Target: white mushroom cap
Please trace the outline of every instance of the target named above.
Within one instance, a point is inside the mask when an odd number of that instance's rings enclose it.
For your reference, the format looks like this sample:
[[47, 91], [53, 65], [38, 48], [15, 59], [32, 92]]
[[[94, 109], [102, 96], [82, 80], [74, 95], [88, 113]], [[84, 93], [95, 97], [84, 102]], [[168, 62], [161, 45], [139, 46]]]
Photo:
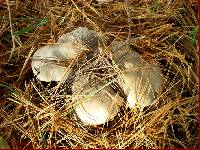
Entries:
[[[130, 50], [132, 49], [130, 49], [127, 45], [123, 46], [118, 50], [114, 51], [113, 58], [113, 59], [119, 66], [119, 67], [124, 69], [123, 75], [118, 76], [119, 83], [120, 83], [127, 96], [128, 107], [133, 108], [136, 104], [136, 103], [143, 107], [151, 105], [154, 102], [155, 96], [160, 90], [164, 82], [164, 78], [162, 77], [162, 73], [160, 69], [156, 66], [152, 64], [149, 64], [142, 59], [139, 53]], [[114, 49], [118, 46], [122, 44], [122, 42], [116, 42], [112, 44]]]
[[[123, 100], [118, 94], [116, 94], [110, 86], [108, 86], [106, 87], [95, 94], [91, 96], [90, 95], [88, 92], [87, 96], [88, 94], [89, 98], [87, 98], [82, 101], [81, 100], [77, 102], [79, 106], [75, 107], [75, 111], [77, 115], [84, 124], [91, 125], [97, 125], [104, 124], [108, 121], [113, 119], [117, 114], [119, 111], [121, 104], [122, 106]], [[98, 89], [94, 88], [91, 88], [90, 91], [92, 93], [96, 90]]]
[[[55, 81], [61, 81], [64, 76], [66, 72], [67, 67], [66, 64], [63, 64], [63, 61], [69, 61], [69, 59], [73, 59], [78, 55], [82, 54], [83, 51], [89, 48], [95, 51], [100, 43], [100, 39], [96, 32], [90, 30], [85, 27], [79, 27], [71, 32], [63, 35], [58, 39], [57, 44], [50, 46], [46, 46], [39, 49], [34, 53], [32, 60], [32, 68], [33, 72], [37, 77], [39, 80], [48, 82]], [[62, 65], [58, 65], [61, 61]]]
[[[67, 43], [51, 45], [52, 46], [45, 46], [37, 50], [34, 54], [32, 58], [32, 68], [33, 72], [37, 77], [39, 80], [48, 82], [55, 81], [61, 81], [65, 74], [67, 70], [67, 67], [65, 63], [67, 60], [75, 58], [77, 55], [83, 51], [83, 48], [77, 48], [72, 42], [68, 41]], [[60, 62], [60, 66], [59, 64]]]
[[77, 28], [69, 33], [64, 34], [61, 36], [59, 38], [57, 42], [58, 43], [64, 43], [69, 41], [69, 40], [77, 44], [78, 45], [83, 45], [92, 50], [96, 50], [98, 47], [100, 43], [101, 45], [101, 39], [98, 35], [97, 32], [96, 32], [85, 27], [81, 27]]
[[140, 54], [135, 51], [132, 51], [128, 44], [124, 45], [125, 44], [121, 41], [116, 41], [111, 44], [113, 50], [112, 59], [119, 67], [120, 68], [132, 68], [134, 66], [138, 66], [138, 67], [143, 65], [144, 61], [141, 57]]
[[150, 105], [154, 102], [155, 96], [160, 90], [163, 84], [163, 79], [161, 75], [160, 70], [154, 70], [155, 66], [151, 65], [148, 65], [149, 69], [145, 68], [144, 70], [136, 71], [130, 71], [124, 72], [124, 74], [121, 80], [123, 80], [121, 83], [123, 89], [127, 95], [127, 97], [128, 107], [132, 108], [137, 104], [142, 108]]

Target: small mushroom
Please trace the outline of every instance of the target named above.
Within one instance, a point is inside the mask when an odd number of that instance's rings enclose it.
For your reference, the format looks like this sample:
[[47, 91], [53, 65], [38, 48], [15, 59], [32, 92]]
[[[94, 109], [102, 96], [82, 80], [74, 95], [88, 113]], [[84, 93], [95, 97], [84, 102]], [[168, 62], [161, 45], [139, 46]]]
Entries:
[[80, 78], [75, 79], [75, 80], [72, 86], [72, 90], [75, 95], [84, 95], [84, 96], [77, 99], [77, 104], [74, 109], [77, 115], [82, 122], [87, 125], [97, 125], [104, 124], [108, 121], [112, 120], [117, 114], [119, 112], [120, 108], [124, 101], [117, 93], [115, 93], [111, 86], [104, 83], [95, 79], [95, 77], [91, 78], [85, 75], [81, 75]]
[[[145, 107], [151, 105], [154, 101], [156, 94], [158, 94], [162, 86], [164, 81], [161, 70], [156, 66], [152, 64], [149, 64], [143, 60], [140, 56], [140, 54], [136, 52], [131, 50], [129, 46], [125, 45], [121, 46], [123, 42], [119, 42], [117, 41], [112, 44], [114, 52], [112, 58], [114, 61], [119, 67], [119, 68], [123, 69], [123, 73], [122, 74], [118, 76], [118, 80], [122, 88], [127, 96], [128, 107], [133, 108], [138, 103], [141, 107]], [[117, 49], [117, 47], [120, 47], [120, 49]]]
[[[61, 81], [65, 74], [67, 70], [66, 62], [74, 58], [78, 55], [83, 51], [83, 48], [79, 47], [79, 49], [73, 42], [69, 41], [68, 42], [61, 44], [57, 44], [45, 46], [37, 50], [34, 54], [32, 58], [32, 68], [33, 72], [37, 77], [39, 80], [48, 82], [55, 81]], [[69, 72], [68, 73], [71, 71], [69, 70], [68, 69]]]
[[161, 75], [160, 70], [154, 66], [149, 64], [149, 65], [144, 68], [137, 71], [138, 70], [134, 70], [124, 71], [122, 76], [121, 76], [119, 80], [123, 80], [120, 82], [123, 89], [127, 95], [127, 97], [128, 107], [132, 108], [137, 104], [139, 104], [141, 108], [151, 105], [154, 101], [156, 94], [158, 94], [163, 83], [163, 79]]
[[[78, 116], [83, 123], [91, 125], [98, 125], [106, 123], [108, 121], [112, 120], [117, 114], [123, 101], [123, 99], [117, 94], [116, 94], [110, 86], [108, 86], [106, 87], [94, 95], [93, 96], [87, 95], [90, 97], [82, 102], [81, 101], [77, 102], [80, 103], [75, 109], [75, 111]], [[91, 92], [93, 92], [98, 89], [92, 87]]]
[[[66, 77], [71, 72], [71, 69], [67, 71], [68, 65], [67, 67], [67, 62], [69, 63], [70, 60], [73, 59], [79, 55], [80, 55], [84, 52], [82, 51], [88, 50], [88, 48], [92, 50], [96, 50], [98, 46], [100, 39], [97, 35], [97, 33], [84, 27], [79, 27], [71, 32], [63, 35], [59, 38], [56, 44], [49, 46], [45, 46], [37, 50], [34, 54], [32, 58], [32, 68], [33, 72], [37, 77], [39, 80], [48, 82], [55, 81], [61, 81], [64, 76]], [[66, 76], [65, 75], [67, 72]]]

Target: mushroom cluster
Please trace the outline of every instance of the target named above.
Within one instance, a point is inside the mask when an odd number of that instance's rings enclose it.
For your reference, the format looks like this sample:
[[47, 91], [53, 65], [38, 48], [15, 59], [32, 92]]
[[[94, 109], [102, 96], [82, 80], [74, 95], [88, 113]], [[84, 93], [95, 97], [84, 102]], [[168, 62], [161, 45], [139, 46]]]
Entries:
[[39, 80], [48, 82], [55, 81], [61, 81], [67, 71], [70, 75], [70, 71], [66, 65], [62, 65], [77, 57], [89, 49], [95, 51], [97, 48], [100, 41], [100, 39], [97, 34], [93, 31], [89, 30], [85, 27], [79, 27], [71, 32], [63, 35], [59, 38], [56, 44], [52, 45], [45, 46], [37, 50], [34, 54], [32, 58], [32, 68], [33, 72], [37, 77]]
[[[127, 45], [120, 47], [122, 41], [112, 42], [111, 66], [114, 63], [121, 71], [115, 76], [116, 80], [126, 95], [127, 99], [119, 95], [117, 91], [113, 89], [112, 85], [107, 80], [103, 80], [100, 76], [93, 75], [92, 71], [85, 71], [86, 73], [77, 74], [71, 86], [72, 88], [72, 94], [83, 95], [75, 98], [77, 105], [74, 106], [75, 113], [82, 122], [87, 125], [98, 125], [103, 124], [114, 119], [123, 104], [127, 104], [128, 107], [132, 108], [136, 105], [143, 107], [151, 105], [162, 87], [164, 80], [160, 68], [153, 64], [146, 63], [141, 57], [140, 54], [133, 50]], [[99, 51], [98, 49], [102, 44], [102, 39], [97, 32], [90, 30], [85, 27], [80, 27], [67, 34], [62, 35], [54, 45], [45, 46], [37, 50], [32, 57], [32, 69], [34, 74], [39, 80], [47, 82], [56, 81], [61, 81], [67, 78], [73, 74], [73, 69], [69, 65], [72, 60], [86, 55], [86, 53], [98, 55]], [[86, 63], [86, 68], [83, 67], [82, 70], [88, 68]], [[93, 70], [90, 66], [88, 70]]]

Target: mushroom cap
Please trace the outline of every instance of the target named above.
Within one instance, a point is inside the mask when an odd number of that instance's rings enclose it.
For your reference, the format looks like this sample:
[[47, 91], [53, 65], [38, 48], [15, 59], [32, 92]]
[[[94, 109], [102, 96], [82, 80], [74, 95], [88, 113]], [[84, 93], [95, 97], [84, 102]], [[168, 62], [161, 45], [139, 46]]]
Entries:
[[121, 80], [123, 80], [121, 83], [121, 85], [123, 89], [127, 95], [127, 97], [128, 107], [133, 108], [137, 103], [141, 108], [151, 105], [154, 101], [155, 95], [154, 97], [155, 92], [152, 87], [148, 79], [144, 74], [144, 71], [143, 73], [139, 71], [135, 71], [131, 72], [130, 71], [125, 73], [124, 74]]
[[121, 49], [117, 49], [115, 48], [124, 43], [122, 42], [116, 41], [118, 42], [113, 43], [113, 57], [112, 57], [115, 62], [119, 67], [124, 69], [123, 74], [118, 76], [118, 80], [127, 97], [128, 107], [133, 108], [136, 104], [136, 103], [140, 105], [141, 107], [145, 107], [150, 105], [154, 102], [155, 96], [160, 90], [164, 82], [164, 78], [162, 77], [162, 73], [160, 69], [160, 68], [155, 65], [151, 64], [149, 64], [142, 59], [139, 53], [130, 49], [130, 47], [126, 45], [125, 45], [119, 48]]
[[73, 43], [69, 41], [67, 43], [50, 45], [42, 47], [35, 52], [32, 58], [32, 68], [33, 72], [37, 77], [39, 80], [48, 82], [55, 81], [61, 81], [65, 74], [67, 70], [67, 66], [66, 66], [65, 62], [76, 57], [77, 55], [83, 51], [83, 50], [84, 49], [75, 47]]
[[102, 43], [101, 39], [98, 35], [97, 32], [96, 32], [85, 27], [80, 27], [75, 29], [69, 33], [64, 34], [61, 36], [59, 38], [57, 42], [58, 43], [64, 43], [69, 41], [69, 40], [77, 44], [78, 45], [83, 45], [88, 48], [92, 50], [96, 50], [101, 43]]
[[[98, 46], [100, 39], [96, 32], [90, 30], [85, 27], [79, 27], [71, 32], [63, 35], [58, 39], [57, 44], [56, 44], [49, 46], [45, 46], [37, 50], [34, 54], [32, 60], [32, 68], [33, 72], [37, 77], [39, 80], [48, 82], [55, 81], [61, 81], [65, 74], [67, 67], [65, 63], [62, 63], [68, 61], [71, 59], [73, 59], [78, 55], [82, 54], [83, 51], [88, 49], [89, 48], [93, 50], [96, 50]], [[68, 74], [72, 71], [70, 70], [69, 70]], [[61, 65], [58, 64], [60, 63]]]
[[[75, 107], [75, 111], [77, 115], [84, 124], [91, 125], [97, 125], [104, 124], [108, 121], [113, 119], [117, 114], [119, 111], [121, 104], [122, 106], [123, 100], [118, 94], [116, 94], [110, 86], [108, 86], [102, 89], [98, 92], [92, 95], [91, 95], [88, 93], [87, 94], [89, 97], [85, 99], [82, 102], [81, 100], [77, 102], [79, 106]], [[94, 88], [92, 88], [88, 91], [87, 89], [87, 93], [88, 92], [92, 93], [97, 90], [100, 86], [104, 86], [103, 85], [99, 85]]]
[[144, 61], [141, 57], [140, 54], [135, 51], [131, 50], [131, 49], [128, 44], [125, 44], [121, 41], [115, 41], [111, 44], [113, 52], [112, 55], [112, 59], [119, 67], [120, 68], [133, 68], [133, 66], [138, 66], [138, 67], [142, 65], [143, 65]]
[[115, 93], [111, 86], [105, 81], [106, 82], [102, 81], [98, 76], [92, 75], [92, 71], [88, 73], [84, 74], [80, 74], [76, 76], [75, 80], [73, 83], [72, 88], [72, 92], [77, 95], [84, 95], [75, 100], [77, 104], [75, 108], [74, 108], [77, 115], [84, 124], [89, 125], [98, 125], [106, 123], [108, 121], [113, 119], [117, 114], [120, 108], [120, 107], [124, 101], [117, 93]]

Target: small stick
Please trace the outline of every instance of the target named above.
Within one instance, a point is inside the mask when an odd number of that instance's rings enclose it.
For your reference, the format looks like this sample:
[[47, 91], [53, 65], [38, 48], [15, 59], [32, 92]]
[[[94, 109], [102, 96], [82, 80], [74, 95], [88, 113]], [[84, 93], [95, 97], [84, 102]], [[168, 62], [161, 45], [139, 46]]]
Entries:
[[9, 0], [6, 0], [8, 12], [9, 12], [9, 21], [11, 30], [11, 34], [12, 38], [13, 48], [11, 49], [11, 53], [9, 59], [10, 60], [12, 56], [16, 46], [15, 43], [15, 38], [13, 32], [12, 24], [11, 17], [11, 13], [10, 9]]
[[132, 24], [131, 18], [130, 11], [128, 3], [128, 0], [125, 0], [124, 2], [126, 6], [125, 8], [127, 13], [127, 17], [128, 29], [128, 36], [125, 42], [115, 48], [113, 51], [114, 52], [118, 49], [122, 48], [124, 45], [128, 44], [131, 38], [131, 22]]

